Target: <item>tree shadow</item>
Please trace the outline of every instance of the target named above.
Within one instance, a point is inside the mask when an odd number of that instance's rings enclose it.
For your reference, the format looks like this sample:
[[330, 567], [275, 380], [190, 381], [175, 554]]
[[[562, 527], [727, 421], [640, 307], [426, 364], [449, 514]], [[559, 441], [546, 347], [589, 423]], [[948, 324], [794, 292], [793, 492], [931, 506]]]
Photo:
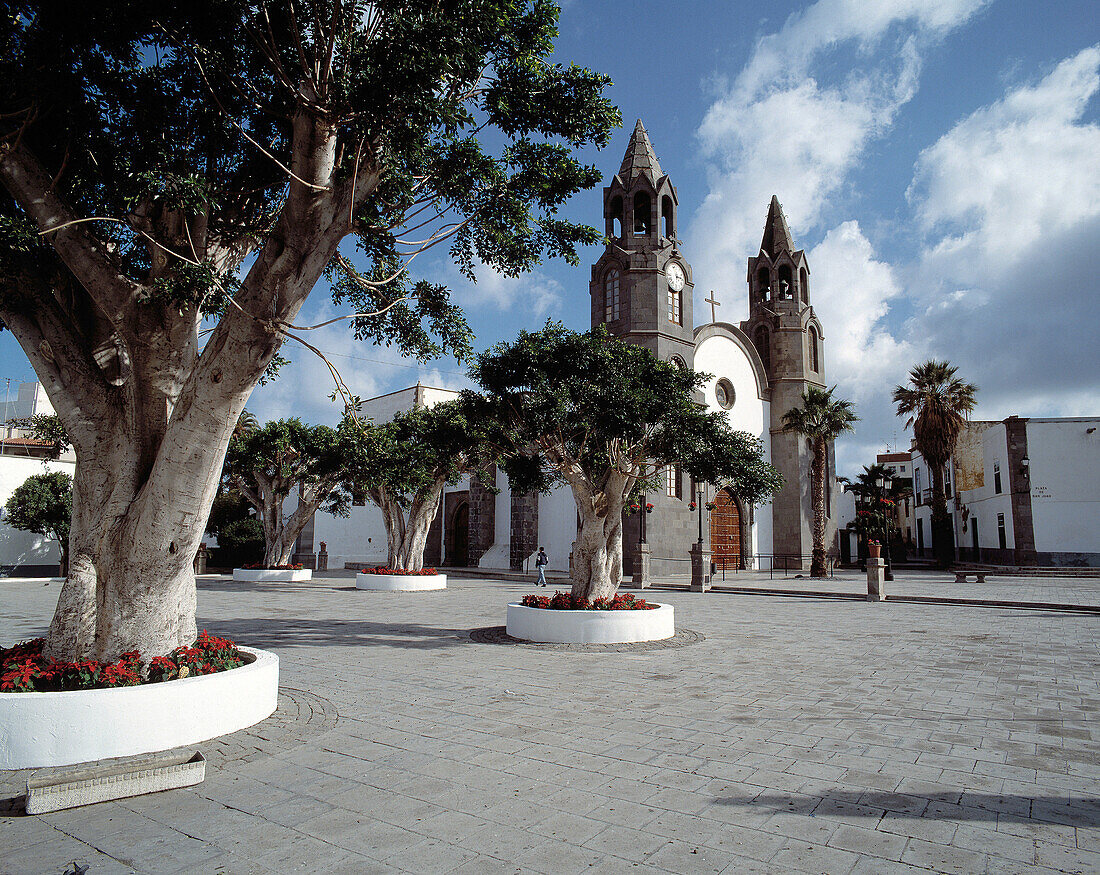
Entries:
[[332, 645], [432, 650], [470, 643], [470, 629], [443, 628], [407, 623], [386, 623], [374, 621], [301, 618], [250, 618], [228, 619], [212, 617], [199, 623], [218, 636], [227, 637], [239, 644], [261, 648], [270, 647], [288, 648]]
[[832, 815], [850, 817], [864, 817], [876, 822], [885, 812], [917, 819], [950, 821], [1042, 823], [1076, 827], [1100, 827], [1100, 797], [1045, 796], [1035, 797], [962, 791], [920, 795], [881, 791], [835, 790], [818, 796], [768, 791], [755, 796], [729, 796], [715, 798], [718, 804], [749, 809], [761, 808], [813, 817]]

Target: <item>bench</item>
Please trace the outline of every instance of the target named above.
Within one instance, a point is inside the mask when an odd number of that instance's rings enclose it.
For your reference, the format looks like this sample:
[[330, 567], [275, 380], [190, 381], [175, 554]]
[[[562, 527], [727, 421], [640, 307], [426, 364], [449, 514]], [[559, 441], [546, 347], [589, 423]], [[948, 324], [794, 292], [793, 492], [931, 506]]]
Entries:
[[[968, 573], [955, 571], [955, 583], [967, 583]], [[976, 579], [976, 583], [985, 583], [986, 573], [984, 572], [979, 572], [972, 574]]]

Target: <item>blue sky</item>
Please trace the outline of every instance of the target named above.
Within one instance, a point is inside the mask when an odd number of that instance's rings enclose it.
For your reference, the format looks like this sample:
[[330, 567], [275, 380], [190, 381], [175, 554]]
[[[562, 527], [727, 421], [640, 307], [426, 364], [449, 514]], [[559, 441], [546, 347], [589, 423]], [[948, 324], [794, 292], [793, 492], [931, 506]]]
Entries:
[[[863, 417], [856, 434], [837, 443], [839, 473], [853, 473], [890, 445], [908, 446], [909, 436], [889, 405], [889, 393], [913, 365], [931, 356], [950, 359], [979, 389], [976, 419], [1100, 413], [1100, 318], [1100, 21], [1095, 0], [824, 0], [814, 3], [572, 1], [562, 11], [557, 57], [609, 73], [615, 83], [610, 93], [625, 122], [608, 149], [584, 156], [609, 176], [617, 170], [635, 118], [643, 119], [663, 168], [679, 190], [681, 251], [694, 267], [697, 323], [710, 317], [701, 299], [713, 288], [723, 303], [718, 318], [735, 322], [747, 316], [745, 260], [757, 250], [770, 195], [779, 195], [798, 246], [806, 249], [811, 271], [811, 301], [825, 328], [826, 377]], [[483, 349], [554, 317], [579, 330], [589, 327], [588, 270], [600, 252], [593, 246], [577, 268], [549, 262], [527, 277], [510, 281], [484, 270], [473, 287], [440, 257], [416, 262], [423, 276], [452, 284]], [[387, 349], [354, 342], [341, 326], [309, 339], [330, 354], [352, 390], [366, 397], [414, 384], [465, 386], [462, 365], [449, 360], [418, 366]], [[339, 418], [324, 365], [301, 349], [286, 348], [293, 361], [276, 383], [256, 390], [248, 407], [262, 419], [296, 415], [315, 423]], [[24, 356], [7, 333], [0, 338], [1, 376], [34, 379]], [[575, 196], [565, 211], [570, 218], [601, 226], [601, 193], [598, 189]], [[317, 288], [299, 324], [336, 315], [323, 287]]]

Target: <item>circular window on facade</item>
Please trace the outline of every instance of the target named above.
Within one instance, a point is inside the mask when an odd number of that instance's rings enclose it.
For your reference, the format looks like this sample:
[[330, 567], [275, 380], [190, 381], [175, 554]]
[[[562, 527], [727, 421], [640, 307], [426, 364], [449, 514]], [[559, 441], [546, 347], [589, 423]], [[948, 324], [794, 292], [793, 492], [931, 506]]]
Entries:
[[735, 400], [735, 391], [731, 382], [727, 378], [722, 378], [717, 383], [715, 389], [717, 404], [724, 409], [729, 410], [734, 406]]
[[675, 354], [670, 357], [669, 362], [673, 365], [679, 369], [683, 370], [687, 367], [686, 363], [682, 357], [676, 354]]

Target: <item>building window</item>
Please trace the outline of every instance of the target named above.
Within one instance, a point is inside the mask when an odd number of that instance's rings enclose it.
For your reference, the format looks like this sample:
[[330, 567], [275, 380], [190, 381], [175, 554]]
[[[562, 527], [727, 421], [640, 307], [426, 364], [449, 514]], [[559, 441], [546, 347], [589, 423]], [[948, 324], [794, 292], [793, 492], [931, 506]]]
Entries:
[[649, 195], [644, 192], [640, 192], [635, 195], [633, 203], [633, 231], [634, 235], [648, 235], [651, 230], [651, 200]]
[[681, 319], [681, 293], [668, 288], [668, 318], [670, 322], [678, 325], [682, 324]]
[[1001, 474], [999, 461], [994, 461], [993, 468], [994, 490], [995, 494], [1002, 494], [1002, 489]]
[[682, 483], [681, 468], [679, 464], [667, 466], [665, 470], [666, 474], [666, 495], [671, 498], [682, 499]]
[[819, 351], [818, 334], [815, 327], [811, 325], [808, 332], [808, 337], [811, 367], [814, 373], [820, 373], [819, 360]]
[[802, 303], [808, 304], [808, 273], [805, 267], [800, 269], [799, 275], [801, 298]]
[[757, 281], [760, 303], [769, 303], [770, 281], [770, 274], [767, 267], [761, 267], [758, 272]]
[[728, 379], [722, 378], [717, 382], [715, 387], [716, 401], [721, 408], [727, 410], [731, 409], [734, 405], [736, 397], [733, 385]]
[[620, 319], [620, 275], [618, 269], [611, 269], [605, 279], [605, 293], [604, 297], [605, 311], [605, 322], [610, 322]]
[[920, 469], [915, 467], [913, 472], [914, 482], [914, 491], [915, 503], [918, 507], [920, 504], [921, 482], [921, 473]]
[[770, 370], [770, 351], [768, 331], [764, 326], [759, 326], [756, 330], [754, 336], [754, 344], [762, 360], [763, 365], [766, 372]]
[[999, 546], [1001, 550], [1005, 550], [1007, 547], [1007, 543], [1005, 521], [1005, 515], [1002, 513], [998, 513], [997, 518], [998, 540]]

